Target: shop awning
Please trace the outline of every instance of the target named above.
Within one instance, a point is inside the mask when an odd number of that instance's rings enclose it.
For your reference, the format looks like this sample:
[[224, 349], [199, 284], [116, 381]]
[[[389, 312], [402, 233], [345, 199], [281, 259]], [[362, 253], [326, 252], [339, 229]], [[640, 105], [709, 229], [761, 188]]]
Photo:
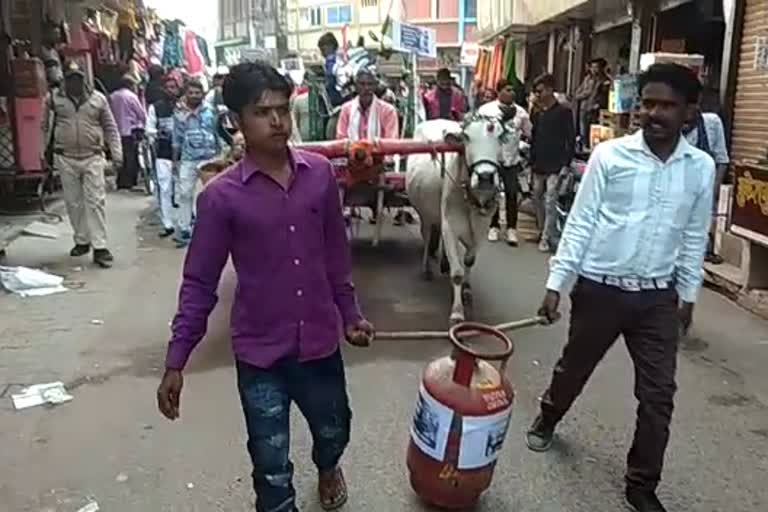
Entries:
[[221, 40], [214, 43], [214, 48], [222, 48], [234, 46], [241, 46], [245, 44], [249, 44], [249, 38], [233, 38], [231, 39]]
[[529, 33], [534, 30], [535, 26], [520, 24], [518, 25], [509, 25], [493, 33], [487, 35], [485, 34], [479, 34], [478, 41], [481, 44], [486, 45], [493, 44], [498, 37], [516, 37], [522, 39]]

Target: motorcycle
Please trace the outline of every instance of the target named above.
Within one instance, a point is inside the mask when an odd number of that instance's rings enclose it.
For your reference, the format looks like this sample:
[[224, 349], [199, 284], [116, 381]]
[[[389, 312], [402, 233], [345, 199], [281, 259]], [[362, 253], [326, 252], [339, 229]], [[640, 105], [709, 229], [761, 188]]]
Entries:
[[580, 159], [575, 159], [560, 174], [558, 182], [558, 191], [556, 205], [556, 218], [554, 231], [551, 235], [550, 243], [554, 251], [557, 247], [561, 239], [569, 213], [572, 207], [580, 184], [587, 167], [587, 162]]
[[150, 196], [155, 195], [158, 188], [155, 167], [155, 162], [154, 149], [147, 136], [144, 130], [140, 129], [136, 129], [133, 133], [137, 146], [139, 169], [138, 181], [142, 186], [145, 194]]

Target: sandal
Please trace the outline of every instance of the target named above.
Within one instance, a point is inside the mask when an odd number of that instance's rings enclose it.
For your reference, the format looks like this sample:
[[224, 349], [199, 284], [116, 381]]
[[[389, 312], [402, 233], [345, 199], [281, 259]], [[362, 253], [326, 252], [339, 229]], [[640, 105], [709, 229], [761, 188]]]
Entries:
[[336, 510], [345, 505], [348, 499], [348, 492], [343, 473], [339, 467], [331, 471], [319, 474], [318, 490], [321, 507], [326, 511]]

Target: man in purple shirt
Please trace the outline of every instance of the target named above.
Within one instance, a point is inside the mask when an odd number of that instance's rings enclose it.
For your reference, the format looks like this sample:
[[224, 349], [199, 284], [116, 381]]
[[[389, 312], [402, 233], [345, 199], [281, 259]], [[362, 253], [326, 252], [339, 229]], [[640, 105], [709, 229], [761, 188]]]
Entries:
[[249, 437], [248, 448], [252, 463], [257, 512], [298, 512], [292, 480], [293, 466], [289, 458], [289, 407], [295, 401], [307, 421], [313, 437], [313, 460], [319, 471], [319, 497], [324, 510], [335, 510], [347, 501], [347, 488], [338, 462], [349, 441], [351, 417], [339, 340], [343, 333], [352, 345], [368, 346], [374, 329], [361, 315], [351, 277], [351, 257], [333, 169], [326, 158], [287, 147], [292, 130], [290, 110], [291, 84], [270, 65], [246, 62], [233, 68], [223, 87], [223, 99], [230, 112], [234, 113], [246, 140], [247, 157], [212, 180], [198, 197], [197, 221], [185, 261], [178, 312], [174, 320], [166, 361], [166, 371], [157, 393], [159, 410], [171, 420], [178, 418], [183, 369], [192, 350], [205, 334], [207, 319], [217, 301], [217, 289], [222, 271], [230, 256], [239, 280], [230, 320], [240, 396]]
[[137, 136], [135, 130], [144, 130], [146, 123], [146, 110], [135, 92], [136, 84], [131, 78], [126, 76], [121, 79], [119, 89], [111, 94], [109, 100], [111, 109], [120, 133], [123, 151], [123, 162], [118, 173], [117, 184], [117, 189], [131, 189], [137, 184], [137, 180], [139, 168]]

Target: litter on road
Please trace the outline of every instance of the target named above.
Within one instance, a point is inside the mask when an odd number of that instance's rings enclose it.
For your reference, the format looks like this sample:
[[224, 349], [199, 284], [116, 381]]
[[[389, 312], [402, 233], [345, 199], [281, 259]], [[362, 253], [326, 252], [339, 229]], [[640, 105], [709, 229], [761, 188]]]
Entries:
[[35, 269], [20, 266], [18, 267], [10, 267], [0, 266], [0, 282], [5, 289], [22, 297], [32, 297], [43, 296], [57, 293], [66, 292], [67, 288], [63, 286], [64, 278]]
[[73, 396], [68, 393], [62, 381], [53, 383], [33, 385], [23, 389], [21, 393], [12, 395], [11, 397], [16, 410], [20, 410], [45, 404], [55, 405], [67, 402], [72, 400]]
[[71, 234], [71, 230], [68, 230], [66, 226], [64, 226], [37, 221], [30, 223], [23, 231], [23, 234], [29, 236], [33, 236], [52, 239], [56, 239], [67, 231]]
[[86, 505], [85, 506], [80, 508], [77, 512], [97, 512], [101, 509], [100, 508], [97, 502], [93, 501], [92, 501]]

